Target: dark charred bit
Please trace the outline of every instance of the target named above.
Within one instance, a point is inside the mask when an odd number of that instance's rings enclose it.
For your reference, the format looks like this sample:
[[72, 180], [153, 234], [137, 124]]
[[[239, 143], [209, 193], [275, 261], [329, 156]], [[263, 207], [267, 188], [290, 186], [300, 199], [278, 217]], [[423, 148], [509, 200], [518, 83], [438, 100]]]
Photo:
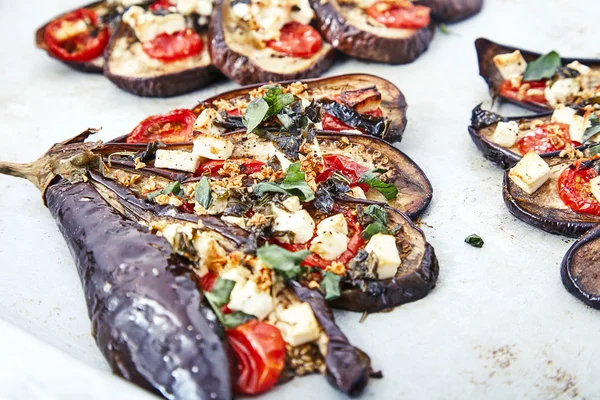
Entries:
[[596, 309], [600, 309], [600, 227], [596, 227], [580, 238], [569, 250], [564, 257], [561, 264], [561, 278], [564, 286], [568, 292], [589, 306]]
[[477, 129], [479, 129], [485, 126], [488, 126], [498, 122], [504, 120], [504, 117], [498, 114], [488, 110], [483, 110], [481, 107], [481, 103], [472, 110], [471, 121], [471, 126]]
[[426, 6], [431, 8], [431, 14], [434, 19], [443, 22], [458, 22], [479, 13], [483, 5], [483, 0], [420, 0], [419, 4]]
[[363, 131], [372, 136], [382, 138], [386, 136], [388, 126], [384, 118], [379, 118], [361, 114], [353, 109], [340, 104], [332, 100], [330, 101], [324, 100], [326, 101], [322, 101], [322, 109], [327, 113], [332, 115], [346, 124], [355, 128]]

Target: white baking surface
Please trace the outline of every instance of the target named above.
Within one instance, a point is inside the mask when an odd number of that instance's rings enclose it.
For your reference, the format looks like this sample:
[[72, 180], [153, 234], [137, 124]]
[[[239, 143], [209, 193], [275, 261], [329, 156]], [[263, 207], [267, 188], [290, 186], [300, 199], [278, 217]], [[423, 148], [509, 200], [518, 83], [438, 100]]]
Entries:
[[[347, 60], [338, 62], [328, 75], [363, 71], [383, 76], [397, 84], [407, 97], [409, 124], [400, 148], [418, 162], [432, 182], [435, 196], [422, 225], [439, 258], [441, 270], [438, 286], [427, 298], [386, 313], [369, 316], [362, 325], [358, 314], [336, 312], [337, 320], [354, 344], [370, 353], [375, 368], [383, 371], [384, 379], [371, 381], [363, 398], [418, 398], [437, 399], [482, 398], [504, 399], [599, 398], [600, 313], [585, 306], [562, 289], [558, 265], [572, 241], [544, 233], [514, 219], [504, 207], [501, 194], [502, 171], [481, 156], [469, 138], [466, 129], [472, 107], [489, 99], [485, 84], [478, 75], [473, 41], [479, 36], [544, 52], [555, 49], [565, 56], [600, 57], [596, 36], [600, 3], [596, 0], [488, 0], [480, 16], [450, 27], [451, 35], [437, 33], [428, 52], [410, 66], [387, 66]], [[108, 375], [108, 367], [93, 342], [79, 279], [68, 250], [37, 190], [29, 182], [0, 176], [0, 316], [5, 322], [0, 324], [0, 399], [77, 399], [88, 398], [137, 399], [154, 398]], [[237, 85], [223, 81], [205, 90], [172, 99], [142, 99], [121, 91], [100, 75], [86, 75], [68, 69], [34, 48], [33, 31], [49, 17], [79, 5], [78, 0], [0, 1], [0, 35], [4, 59], [0, 66], [0, 160], [31, 161], [43, 153], [51, 144], [91, 127], [104, 127], [99, 138], [108, 139], [127, 132], [142, 118], [178, 107], [191, 107], [196, 101]], [[343, 398], [319, 376], [310, 376], [275, 389], [264, 399], [298, 399], [317, 394], [324, 398]], [[470, 233], [480, 234], [486, 242], [482, 249], [474, 249], [462, 241]]]

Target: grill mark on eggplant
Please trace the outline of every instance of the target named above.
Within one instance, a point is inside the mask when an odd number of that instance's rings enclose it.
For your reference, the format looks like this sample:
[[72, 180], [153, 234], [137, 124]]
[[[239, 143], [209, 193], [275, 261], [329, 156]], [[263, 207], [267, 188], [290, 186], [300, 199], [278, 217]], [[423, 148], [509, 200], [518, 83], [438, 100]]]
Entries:
[[431, 8], [431, 16], [436, 20], [443, 22], [458, 22], [479, 13], [483, 5], [483, 0], [420, 0], [418, 4], [426, 6]]
[[572, 246], [565, 255], [561, 264], [561, 276], [562, 282], [567, 291], [587, 305], [600, 310], [600, 227], [596, 227], [585, 234], [576, 242]]

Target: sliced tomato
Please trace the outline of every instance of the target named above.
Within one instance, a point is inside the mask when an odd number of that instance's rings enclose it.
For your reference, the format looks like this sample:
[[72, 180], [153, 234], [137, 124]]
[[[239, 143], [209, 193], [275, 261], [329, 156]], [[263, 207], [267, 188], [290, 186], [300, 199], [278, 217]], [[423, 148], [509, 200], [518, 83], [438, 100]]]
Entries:
[[151, 40], [143, 43], [142, 47], [145, 53], [150, 57], [166, 62], [172, 62], [184, 59], [201, 53], [204, 47], [204, 43], [202, 37], [197, 33], [191, 29], [187, 29], [184, 31], [175, 32], [171, 34], [163, 33]]
[[[546, 80], [522, 82], [520, 86], [515, 86], [511, 80], [506, 80], [501, 83], [499, 90], [501, 96], [513, 101], [534, 103], [539, 104], [546, 105], [547, 101], [544, 94], [539, 94], [527, 95], [527, 90], [532, 89], [544, 90], [546, 86]], [[529, 85], [526, 89], [520, 90], [524, 85]]]
[[[44, 40], [50, 53], [63, 61], [82, 62], [90, 61], [102, 55], [108, 43], [110, 34], [108, 28], [104, 27], [99, 27], [97, 14], [92, 10], [83, 8], [71, 12], [50, 22], [46, 27], [44, 33]], [[82, 21], [88, 26], [85, 32], [75, 29], [69, 34], [68, 29], [76, 24], [81, 24]]]
[[389, 28], [404, 29], [420, 29], [428, 26], [431, 21], [430, 15], [431, 9], [425, 6], [415, 5], [409, 1], [403, 1], [395, 3], [384, 1], [378, 1], [365, 10], [370, 17]]
[[149, 143], [159, 141], [165, 143], [175, 143], [188, 142], [193, 139], [193, 125], [196, 119], [196, 115], [188, 109], [176, 109], [166, 114], [151, 116], [139, 123], [129, 135], [127, 139], [127, 143]]
[[560, 123], [551, 123], [539, 126], [534, 129], [535, 130], [519, 140], [518, 145], [521, 154], [525, 154], [530, 151], [534, 151], [539, 154], [561, 150], [565, 148], [569, 144], [576, 147], [582, 144], [573, 140], [572, 142], [569, 132], [569, 125]]
[[[226, 160], [229, 162], [237, 162], [240, 166], [240, 173], [249, 175], [260, 171], [265, 164], [264, 162], [258, 160], [246, 158], [240, 159], [234, 159]], [[223, 168], [226, 161], [222, 160], [214, 160], [205, 163], [199, 166], [194, 175], [197, 176], [219, 176], [218, 171]]]
[[195, 209], [195, 207], [194, 203], [184, 202], [183, 203], [179, 208], [180, 211], [187, 213], [194, 213]]
[[323, 182], [333, 175], [334, 172], [338, 172], [350, 179], [352, 186], [358, 186], [366, 192], [369, 188], [367, 184], [358, 184], [359, 179], [365, 172], [369, 170], [368, 168], [354, 161], [349, 157], [341, 155], [323, 155], [324, 169], [315, 179], [316, 183]]
[[321, 121], [323, 130], [339, 132], [344, 131], [356, 130], [357, 129], [346, 124], [336, 117], [330, 114], [326, 113], [322, 113]]
[[227, 111], [227, 115], [233, 117], [238, 117], [242, 116], [242, 114], [238, 107]]
[[150, 5], [148, 9], [148, 10], [152, 12], [163, 11], [168, 10], [168, 8], [173, 6], [173, 5], [170, 0], [158, 0]]
[[299, 22], [289, 22], [283, 26], [280, 32], [280, 38], [277, 40], [271, 40], [266, 42], [267, 47], [291, 57], [305, 58], [309, 58], [318, 52], [322, 44], [322, 38], [318, 31], [311, 26], [298, 23]]
[[270, 324], [253, 320], [226, 331], [227, 336], [238, 362], [238, 380], [236, 389], [238, 393], [252, 395], [262, 393], [272, 388], [276, 383], [285, 364], [285, 342], [279, 329]]
[[209, 272], [200, 278], [200, 283], [202, 290], [206, 292], [210, 292], [212, 289], [214, 285], [217, 278], [217, 275], [211, 272]]
[[591, 192], [590, 184], [590, 180], [599, 175], [594, 168], [584, 168], [580, 169], [576, 166], [571, 166], [563, 171], [559, 177], [558, 182], [558, 189], [559, 195], [564, 204], [572, 210], [576, 212], [595, 215], [600, 215], [600, 202], [595, 198]]

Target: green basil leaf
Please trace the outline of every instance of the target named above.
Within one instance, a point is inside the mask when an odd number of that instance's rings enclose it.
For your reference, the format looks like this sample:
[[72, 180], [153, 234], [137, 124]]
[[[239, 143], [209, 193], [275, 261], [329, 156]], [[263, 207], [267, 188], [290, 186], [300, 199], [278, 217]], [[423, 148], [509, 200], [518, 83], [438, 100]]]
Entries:
[[251, 101], [243, 115], [242, 119], [243, 125], [247, 128], [247, 132], [253, 132], [260, 124], [267, 115], [267, 113], [269, 110], [269, 104], [262, 98], [258, 98]]
[[440, 23], [438, 26], [438, 27], [443, 34], [448, 35], [452, 34], [452, 33], [444, 23]]
[[484, 243], [483, 239], [479, 236], [475, 234], [472, 234], [466, 237], [464, 241], [474, 247], [478, 248], [482, 248], [484, 244]]
[[300, 265], [310, 253], [310, 251], [304, 250], [295, 252], [291, 252], [276, 245], [266, 245], [257, 249], [256, 253], [258, 258], [269, 268], [274, 270], [285, 278], [289, 280], [293, 279], [302, 273], [303, 269]]
[[378, 205], [369, 205], [364, 209], [364, 213], [367, 215], [371, 216], [375, 221], [379, 222], [384, 225], [386, 225], [388, 220], [388, 218], [387, 211], [382, 207]]
[[256, 317], [245, 313], [240, 311], [236, 311], [228, 314], [223, 314], [220, 312], [221, 316], [219, 319], [222, 324], [225, 328], [231, 329], [235, 327], [251, 320], [256, 319]]
[[285, 189], [281, 188], [278, 184], [271, 182], [261, 182], [253, 186], [253, 193], [259, 197], [263, 197], [267, 193], [276, 193], [289, 194]]
[[377, 221], [370, 224], [365, 228], [361, 234], [361, 236], [364, 240], [368, 240], [373, 236], [378, 233], [388, 234], [392, 234], [389, 228], [384, 224], [378, 221]]
[[320, 285], [321, 289], [325, 292], [325, 300], [332, 300], [338, 298], [341, 294], [340, 286], [341, 276], [328, 271], [323, 273], [323, 278]]
[[195, 199], [204, 209], [208, 209], [212, 203], [213, 200], [211, 191], [210, 184], [207, 177], [203, 176], [200, 180], [196, 186], [195, 193]]
[[301, 201], [306, 202], [314, 200], [314, 193], [307, 183], [305, 179], [305, 172], [300, 170], [300, 163], [292, 163], [288, 168], [286, 173], [286, 177], [282, 183], [281, 182], [281, 187], [286, 190], [291, 194], [295, 195], [299, 197]]
[[374, 174], [382, 170], [380, 169], [373, 169], [365, 172], [359, 179], [359, 183], [366, 183], [370, 187], [380, 192], [387, 200], [391, 200], [397, 197], [398, 193], [398, 189], [392, 184], [383, 182]]
[[162, 190], [158, 190], [150, 193], [147, 196], [148, 201], [152, 201], [155, 197], [162, 194], [164, 195], [173, 194], [178, 197], [182, 198], [185, 194], [183, 190], [179, 181], [174, 181], [169, 184], [164, 188]]
[[294, 125], [294, 120], [287, 114], [277, 114], [277, 117], [280, 122], [285, 129], [289, 131]]
[[597, 144], [587, 148], [588, 153], [589, 151], [589, 156], [593, 156], [600, 153], [600, 144]]
[[219, 278], [217, 278], [212, 289], [210, 291], [205, 293], [205, 297], [210, 297], [210, 303], [217, 307], [221, 307], [229, 302], [231, 293], [236, 283], [235, 281]]
[[546, 78], [550, 78], [554, 75], [556, 71], [561, 65], [561, 59], [559, 55], [556, 51], [552, 51], [547, 54], [541, 56], [537, 59], [529, 63], [524, 74], [523, 81], [532, 81]]
[[283, 108], [293, 103], [294, 99], [292, 93], [282, 94], [282, 90], [281, 86], [267, 86], [268, 89], [263, 98], [266, 103], [268, 104], [269, 108], [268, 107], [267, 117], [274, 115], [279, 114]]
[[582, 144], [586, 143], [589, 140], [594, 136], [599, 133], [600, 133], [600, 122], [596, 114], [594, 113], [590, 115], [589, 120], [591, 125], [584, 131], [582, 138]]

